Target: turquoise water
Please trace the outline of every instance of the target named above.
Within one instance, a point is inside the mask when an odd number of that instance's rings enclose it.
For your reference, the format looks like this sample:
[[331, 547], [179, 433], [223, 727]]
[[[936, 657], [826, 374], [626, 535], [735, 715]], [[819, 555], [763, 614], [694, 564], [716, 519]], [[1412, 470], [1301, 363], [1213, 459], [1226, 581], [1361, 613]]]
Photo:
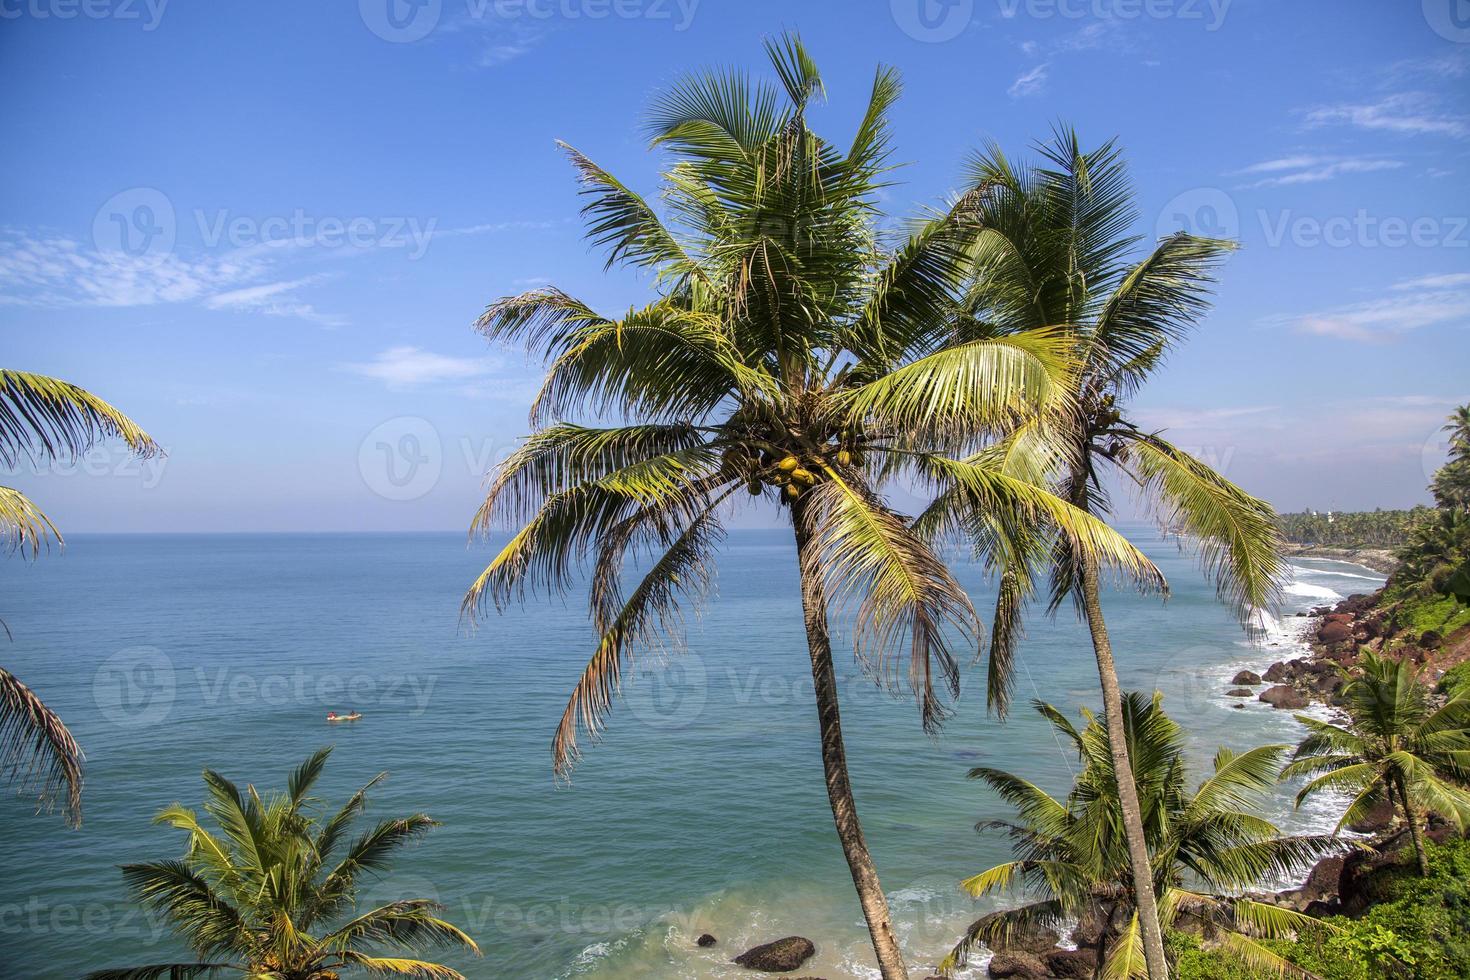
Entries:
[[[153, 813], [173, 800], [199, 804], [203, 766], [270, 788], [317, 746], [336, 744], [320, 793], [335, 803], [382, 769], [392, 775], [373, 795], [372, 818], [426, 811], [444, 824], [369, 890], [368, 899], [436, 896], [483, 947], [483, 958], [445, 957], [472, 978], [724, 978], [742, 973], [727, 960], [748, 945], [796, 932], [815, 939], [820, 954], [802, 971], [836, 980], [871, 976], [861, 919], [826, 807], [791, 545], [781, 532], [735, 532], [722, 557], [714, 600], [689, 623], [689, 653], [635, 671], [602, 743], [590, 746], [569, 788], [552, 783], [548, 745], [566, 696], [593, 646], [581, 596], [534, 602], [465, 633], [456, 621], [459, 596], [488, 556], [458, 535], [74, 536], [64, 556], [5, 563], [0, 613], [16, 635], [3, 661], [66, 718], [88, 755], [84, 828], [74, 832], [10, 796], [0, 798], [0, 973], [8, 977], [74, 977], [88, 969], [166, 961], [180, 954], [164, 927], [130, 906], [116, 865], [178, 856], [180, 834], [149, 824]], [[980, 908], [957, 891], [957, 880], [1007, 856], [1002, 839], [977, 836], [972, 824], [1006, 812], [964, 773], [975, 764], [1001, 765], [1061, 790], [1074, 764], [1025, 702], [1039, 695], [1069, 710], [1096, 702], [1094, 666], [1085, 633], [1068, 613], [1032, 624], [1022, 654], [1017, 709], [1004, 725], [984, 714], [983, 664], [967, 671], [960, 710], [937, 741], [921, 733], [913, 704], [877, 692], [840, 648], [845, 730], [861, 816], [912, 967], [922, 977]], [[1252, 649], [1191, 564], [1152, 532], [1133, 528], [1169, 577], [1175, 593], [1167, 604], [1119, 593], [1106, 601], [1125, 686], [1161, 689], [1202, 762], [1223, 742], [1238, 748], [1295, 737], [1296, 722], [1253, 701], [1240, 711], [1223, 694], [1232, 673], [1292, 654], [1291, 612], [1377, 586], [1378, 576], [1345, 563], [1304, 561], [1269, 644]], [[1325, 811], [1290, 814], [1285, 792], [1272, 806], [1294, 828], [1331, 823]], [[353, 728], [325, 725], [324, 713], [352, 707], [365, 715]], [[958, 571], [983, 609], [990, 596], [977, 569]], [[692, 939], [707, 930], [722, 940], [713, 950], [694, 949]]]

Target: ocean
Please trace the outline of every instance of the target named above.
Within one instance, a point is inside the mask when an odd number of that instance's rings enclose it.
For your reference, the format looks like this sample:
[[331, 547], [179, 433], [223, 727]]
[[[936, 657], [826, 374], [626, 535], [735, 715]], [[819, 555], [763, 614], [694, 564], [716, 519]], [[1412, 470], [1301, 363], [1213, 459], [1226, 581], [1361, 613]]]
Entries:
[[[688, 649], [647, 657], [631, 670], [602, 741], [588, 745], [569, 786], [552, 780], [550, 742], [567, 695], [595, 645], [582, 595], [535, 598], [470, 630], [457, 618], [461, 594], [493, 552], [456, 534], [288, 535], [71, 535], [65, 555], [5, 562], [0, 614], [15, 636], [0, 660], [60, 713], [88, 754], [83, 827], [75, 831], [10, 794], [0, 798], [0, 975], [21, 978], [71, 978], [93, 969], [172, 961], [185, 954], [166, 928], [130, 903], [118, 864], [180, 857], [184, 835], [150, 821], [168, 803], [202, 804], [205, 766], [262, 789], [283, 787], [289, 771], [321, 745], [336, 746], [317, 794], [334, 806], [381, 770], [390, 775], [371, 795], [369, 820], [425, 811], [443, 824], [364, 889], [362, 901], [431, 896], [481, 945], [483, 957], [441, 956], [473, 979], [701, 980], [751, 975], [728, 961], [749, 946], [793, 933], [813, 938], [820, 952], [801, 972], [834, 980], [877, 977], [825, 798], [791, 541], [783, 531], [732, 532], [708, 604], [687, 619]], [[922, 733], [913, 700], [887, 695], [861, 673], [845, 640], [836, 640], [845, 734], [859, 811], [912, 971], [924, 977], [972, 918], [995, 906], [965, 897], [957, 882], [1009, 856], [1004, 839], [975, 832], [975, 822], [1010, 815], [966, 770], [998, 765], [1061, 793], [1077, 764], [1029, 705], [1040, 697], [1071, 713], [1099, 704], [1088, 636], [1069, 609], [1032, 619], [1020, 654], [1015, 708], [1004, 722], [986, 714], [983, 663], [967, 668], [959, 709], [937, 739]], [[1125, 527], [1164, 570], [1174, 590], [1167, 602], [1119, 591], [1104, 598], [1124, 688], [1163, 691], [1166, 709], [1189, 730], [1191, 756], [1203, 767], [1217, 747], [1296, 741], [1301, 729], [1288, 713], [1225, 696], [1232, 674], [1296, 654], [1299, 611], [1378, 586], [1383, 578], [1351, 563], [1294, 559], [1295, 578], [1263, 644], [1252, 646], [1189, 558], [1148, 528]], [[1297, 813], [1285, 788], [1264, 807], [1286, 830], [1328, 829], [1337, 818], [1328, 799]], [[956, 571], [983, 613], [993, 600], [979, 568], [961, 564]], [[327, 725], [325, 713], [355, 709], [364, 717], [350, 726]], [[720, 940], [707, 950], [693, 944], [704, 931]]]

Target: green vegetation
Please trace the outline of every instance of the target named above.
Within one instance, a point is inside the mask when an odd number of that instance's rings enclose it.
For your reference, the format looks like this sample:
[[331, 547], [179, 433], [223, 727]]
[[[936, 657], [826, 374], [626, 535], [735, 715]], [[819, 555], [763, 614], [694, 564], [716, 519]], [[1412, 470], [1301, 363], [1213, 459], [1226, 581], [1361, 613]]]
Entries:
[[1298, 806], [1311, 795], [1328, 790], [1350, 793], [1353, 797], [1336, 829], [1364, 819], [1374, 808], [1386, 802], [1400, 811], [1408, 825], [1421, 876], [1429, 874], [1422, 836], [1424, 814], [1437, 813], [1463, 830], [1470, 818], [1470, 793], [1463, 788], [1470, 772], [1470, 695], [1459, 694], [1433, 709], [1427, 687], [1420, 682], [1415, 666], [1406, 659], [1394, 661], [1365, 651], [1341, 693], [1350, 720], [1345, 727], [1299, 715], [1296, 719], [1310, 730], [1281, 777], [1313, 776], [1297, 795]]
[[1281, 514], [1278, 521], [1285, 540], [1295, 543], [1340, 548], [1398, 548], [1408, 541], [1409, 529], [1413, 522], [1431, 513], [1431, 508], [1417, 507], [1410, 510], [1375, 510], [1371, 512], [1323, 512], [1309, 511]]
[[[341, 970], [436, 980], [465, 980], [448, 966], [398, 955], [377, 955], [369, 951], [384, 947], [411, 953], [430, 946], [457, 947], [479, 952], [472, 938], [436, 914], [441, 908], [429, 899], [405, 898], [353, 915], [360, 878], [385, 872], [395, 852], [438, 825], [424, 813], [382, 821], [347, 844], [350, 827], [365, 807], [367, 792], [387, 775], [379, 774], [330, 816], [317, 811], [318, 801], [308, 795], [325, 766], [330, 748], [318, 751], [290, 775], [286, 792], [261, 796], [252, 785], [243, 792], [218, 772], [204, 770], [208, 799], [204, 808], [218, 829], [206, 828], [195, 811], [174, 803], [154, 819], [189, 834], [183, 859], [124, 865], [123, 874], [139, 902], [168, 921], [200, 959], [193, 963], [164, 964], [93, 972], [88, 980], [179, 980], [229, 971], [246, 977], [288, 980], [335, 980]], [[333, 864], [333, 856], [346, 843], [342, 857]]]
[[[1136, 218], [1127, 167], [1114, 141], [1084, 152], [1074, 132], [1063, 130], [1040, 149], [1044, 160], [1036, 167], [1016, 166], [994, 146], [971, 163], [968, 186], [977, 197], [984, 230], [977, 243], [973, 281], [962, 302], [962, 323], [977, 337], [1025, 336], [1062, 323], [1078, 346], [1077, 396], [1053, 438], [1065, 447], [1056, 493], [1083, 511], [1104, 517], [1112, 513], [1107, 486], [1130, 486], [1161, 521], [1197, 548], [1222, 597], [1247, 624], [1250, 610], [1272, 606], [1285, 571], [1274, 511], [1186, 452], [1131, 421], [1127, 406], [1208, 310], [1217, 266], [1235, 245], [1178, 232], [1141, 251], [1142, 237], [1125, 234]], [[999, 550], [1000, 592], [989, 669], [989, 704], [1003, 711], [1009, 690], [1012, 653], [1023, 607], [1036, 590], [1034, 575], [1050, 572], [1050, 608], [1074, 599], [1090, 628], [1116, 771], [1122, 778], [1117, 797], [1136, 873], [1132, 879], [1152, 975], [1165, 973], [1163, 938], [1148, 877], [1145, 833], [1123, 736], [1122, 696], [1102, 607], [1097, 562], [1046, 532], [1017, 536], [1018, 546]], [[937, 500], [917, 525], [969, 529], [983, 541], [1005, 532], [963, 484]], [[1037, 470], [1029, 440], [1041, 437], [1022, 430], [1004, 447], [982, 450], [1006, 459], [1007, 466]]]
[[[1274, 951], [1324, 980], [1377, 980], [1382, 977], [1402, 977], [1417, 980], [1461, 980], [1470, 974], [1470, 840], [1453, 840], [1443, 845], [1427, 844], [1429, 876], [1386, 874], [1385, 897], [1358, 919], [1334, 917], [1324, 921], [1329, 928], [1306, 929], [1294, 940], [1270, 942]], [[1177, 934], [1170, 937], [1178, 980], [1265, 980], [1270, 975], [1248, 968], [1217, 951], [1203, 949], [1195, 938]]]
[[[11, 469], [25, 460], [37, 465], [77, 459], [98, 443], [110, 437], [121, 438], [138, 457], [149, 457], [161, 451], [151, 437], [120, 411], [89, 392], [59, 379], [20, 371], [0, 370], [0, 463]], [[71, 825], [80, 826], [84, 754], [62, 720], [18, 678], [0, 666], [0, 775], [22, 795], [36, 795], [39, 810], [52, 810], [58, 802]], [[53, 522], [19, 490], [0, 485], [0, 535], [7, 553], [35, 558], [54, 540], [60, 547], [64, 542]], [[8, 639], [10, 630], [0, 621]]]
[[[590, 612], [600, 640], [566, 707], [553, 741], [553, 767], [564, 776], [578, 757], [577, 736], [599, 730], [628, 659], [678, 628], [682, 605], [703, 598], [725, 518], [739, 500], [763, 499], [780, 506], [794, 536], [829, 802], [884, 978], [906, 978], [886, 902], [860, 826], [847, 772], [827, 617], [850, 610], [857, 654], [876, 676], [912, 692], [925, 728], [938, 726], [984, 631], [968, 597], [935, 550], [884, 499], [891, 478], [964, 489], [967, 515], [1000, 529], [1047, 525], [1076, 556], [1158, 585], [1158, 569], [1105, 523], [1048, 491], [1046, 474], [1066, 449], [1050, 434], [1069, 417], [1078, 369], [1073, 336], [1056, 326], [993, 332], [965, 316], [960, 304], [983, 223], [982, 188], [965, 193], [893, 245], [878, 233], [880, 191], [889, 179], [889, 112], [900, 94], [897, 73], [880, 68], [854, 140], [842, 148], [808, 129], [807, 110], [824, 91], [818, 69], [797, 37], [768, 41], [767, 52], [779, 84], [756, 83], [739, 73], [711, 72], [683, 80], [655, 104], [650, 123], [654, 146], [674, 156], [660, 195], [671, 220], [580, 152], [566, 148], [583, 184], [590, 238], [616, 263], [647, 273], [657, 292], [650, 302], [611, 319], [553, 286], [497, 300], [478, 323], [489, 340], [524, 345], [550, 365], [531, 412], [532, 436], [499, 469], [472, 526], [479, 532], [507, 524], [515, 534], [468, 590], [465, 614], [523, 598], [527, 590], [564, 591], [581, 561], [591, 558]], [[629, 555], [647, 559], [640, 580], [623, 587]], [[1151, 316], [1165, 300], [1137, 300], [1133, 321]], [[998, 551], [1018, 548], [1001, 533], [990, 545]]]
[[[1292, 966], [1261, 941], [1316, 926], [1316, 920], [1293, 911], [1244, 899], [1226, 900], [1215, 896], [1251, 888], [1264, 878], [1301, 870], [1342, 846], [1331, 837], [1283, 837], [1272, 824], [1248, 811], [1251, 801], [1273, 789], [1287, 746], [1267, 745], [1239, 754], [1220, 748], [1211, 771], [1192, 793], [1187, 788], [1183, 730], [1163, 712], [1160, 698], [1131, 693], [1123, 701], [1126, 739], [1143, 810], [1152, 875], [1165, 925], [1220, 930], [1220, 948], [1243, 964], [1282, 974], [1294, 974]], [[966, 880], [963, 886], [975, 897], [1017, 888], [1042, 901], [978, 919], [941, 967], [946, 974], [963, 965], [976, 942], [999, 947], [1024, 927], [1070, 917], [1102, 923], [1097, 941], [1102, 975], [1113, 977], [1145, 976], [1142, 937], [1131, 889], [1131, 860], [1120, 822], [1113, 758], [1104, 723], [1087, 713], [1088, 725], [1079, 732], [1056, 708], [1038, 701], [1036, 708], [1076, 750], [1083, 765], [1066, 799], [1059, 801], [1019, 776], [994, 768], [976, 768], [969, 775], [983, 780], [1017, 811], [1018, 822], [995, 821], [981, 828], [1003, 830], [1013, 839], [1017, 858]]]

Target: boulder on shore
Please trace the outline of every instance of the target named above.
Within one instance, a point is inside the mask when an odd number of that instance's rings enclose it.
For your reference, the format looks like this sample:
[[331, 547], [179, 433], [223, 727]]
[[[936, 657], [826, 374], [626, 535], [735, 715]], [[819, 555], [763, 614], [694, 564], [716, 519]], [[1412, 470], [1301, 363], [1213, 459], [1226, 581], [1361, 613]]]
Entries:
[[996, 980], [1044, 980], [1048, 975], [1047, 965], [1038, 957], [1029, 953], [998, 952], [992, 958], [988, 966], [988, 975]]
[[1278, 683], [1290, 679], [1293, 672], [1293, 667], [1286, 662], [1276, 662], [1269, 667], [1263, 676], [1264, 681], [1270, 683]]
[[1234, 697], [1251, 697], [1255, 692], [1246, 688], [1235, 688], [1227, 691], [1227, 696]]
[[1312, 869], [1307, 879], [1298, 891], [1298, 898], [1301, 903], [1306, 904], [1319, 901], [1325, 902], [1335, 900], [1338, 896], [1344, 864], [1344, 856], [1330, 856], [1319, 861]]
[[1262, 683], [1262, 677], [1258, 674], [1249, 670], [1242, 670], [1236, 674], [1231, 683], [1235, 685], [1257, 685]]
[[1353, 631], [1349, 625], [1339, 622], [1328, 622], [1320, 628], [1317, 635], [1319, 641], [1329, 644], [1341, 642], [1352, 639]]
[[1098, 956], [1095, 950], [1083, 947], [1071, 950], [1058, 949], [1044, 956], [1043, 961], [1052, 976], [1074, 980], [1081, 980], [1092, 977], [1098, 964]]
[[816, 948], [811, 940], [798, 936], [790, 936], [754, 947], [736, 957], [733, 962], [745, 968], [767, 972], [786, 972], [794, 970], [815, 954]]
[[1269, 704], [1274, 708], [1292, 710], [1308, 707], [1309, 701], [1300, 692], [1288, 685], [1276, 685], [1261, 693], [1258, 698], [1262, 702]]
[[698, 947], [705, 948], [716, 945], [718, 941], [712, 934], [704, 933], [698, 937], [696, 944]]

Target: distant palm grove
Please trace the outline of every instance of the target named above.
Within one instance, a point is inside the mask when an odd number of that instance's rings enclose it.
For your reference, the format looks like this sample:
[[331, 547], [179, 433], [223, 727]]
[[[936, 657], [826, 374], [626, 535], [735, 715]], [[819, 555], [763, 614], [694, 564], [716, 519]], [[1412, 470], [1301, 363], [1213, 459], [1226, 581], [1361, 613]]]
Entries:
[[[988, 145], [972, 155], [953, 193], [905, 223], [887, 222], [899, 73], [878, 68], [852, 135], [839, 141], [816, 134], [807, 116], [827, 91], [815, 61], [795, 34], [766, 42], [771, 81], [723, 69], [688, 76], [655, 101], [647, 129], [666, 162], [656, 195], [645, 196], [568, 145], [591, 243], [614, 265], [640, 273], [649, 295], [630, 309], [607, 314], [553, 285], [492, 300], [475, 326], [488, 340], [526, 349], [546, 363], [525, 441], [493, 473], [472, 530], [510, 532], [461, 599], [465, 620], [585, 587], [595, 639], [558, 717], [547, 717], [549, 778], [565, 779], [611, 717], [624, 674], [663, 644], [677, 650], [685, 615], [706, 600], [728, 521], [739, 508], [759, 508], [788, 533], [804, 629], [789, 651], [814, 683], [812, 780], [823, 780], [831, 819], [872, 949], [862, 975], [948, 977], [982, 962], [991, 977], [1443, 979], [1470, 976], [1470, 674], [1470, 493], [1470, 408], [1450, 417], [1451, 459], [1434, 480], [1435, 509], [1277, 515], [1270, 506], [1134, 419], [1133, 402], [1205, 317], [1231, 242], [1176, 232], [1154, 242], [1132, 232], [1138, 217], [1121, 147], [1057, 127], [1027, 163]], [[370, 908], [364, 887], [437, 823], [424, 813], [379, 820], [352, 834], [381, 775], [331, 809], [313, 794], [331, 750], [322, 749], [289, 774], [284, 790], [263, 792], [206, 769], [203, 814], [175, 802], [156, 819], [186, 836], [172, 858], [123, 866], [126, 885], [190, 952], [177, 961], [128, 967], [128, 949], [97, 980], [235, 975], [263, 980], [333, 980], [350, 973], [464, 980], [432, 951], [480, 951], [434, 900], [406, 894]], [[1072, 766], [1073, 784], [1059, 795], [1004, 767], [973, 768], [974, 788], [1014, 813], [976, 828], [1009, 840], [1012, 859], [980, 870], [965, 853], [943, 854], [957, 891], [988, 902], [939, 950], [905, 950], [849, 777], [834, 638], [842, 637], [871, 681], [912, 701], [915, 725], [936, 734], [950, 721], [970, 664], [983, 660], [986, 705], [1005, 716], [1030, 615], [1068, 609], [1084, 623], [1097, 673], [1096, 712], [1034, 702]], [[1381, 595], [1355, 599], [1307, 628], [1315, 653], [1286, 694], [1302, 694], [1313, 677], [1333, 716], [1301, 715], [1296, 743], [1220, 750], [1205, 764], [1185, 756], [1188, 717], [1170, 717], [1162, 695], [1119, 685], [1133, 636], [1108, 630], [1109, 584], [1164, 600], [1170, 587], [1159, 568], [1109, 521], [1116, 493], [1138, 499], [1201, 565], [1222, 603], [1253, 638], [1290, 579], [1284, 543], [1398, 549], [1401, 565]], [[154, 441], [107, 403], [62, 381], [0, 371], [0, 452], [6, 459], [76, 453], [107, 437], [149, 454]], [[82, 753], [64, 724], [14, 676], [0, 669], [0, 760], [20, 792], [81, 822]], [[0, 487], [9, 547], [35, 559], [56, 529], [25, 497]], [[1293, 833], [1262, 815], [1263, 799], [1280, 794], [1337, 808], [1336, 833]], [[989, 572], [994, 604], [978, 609], [946, 559], [956, 545]]]

